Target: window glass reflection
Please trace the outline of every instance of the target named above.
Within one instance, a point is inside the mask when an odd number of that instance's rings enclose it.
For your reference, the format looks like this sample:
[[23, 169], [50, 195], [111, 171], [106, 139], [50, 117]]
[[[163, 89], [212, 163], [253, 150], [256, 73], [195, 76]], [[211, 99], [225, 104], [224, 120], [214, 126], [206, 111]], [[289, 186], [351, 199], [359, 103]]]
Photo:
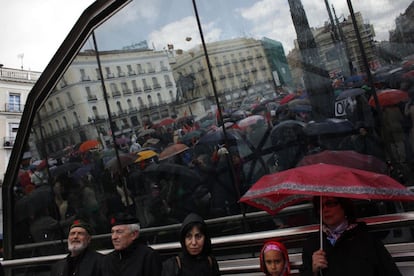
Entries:
[[[91, 36], [35, 116], [30, 137], [15, 187], [16, 243], [21, 244], [59, 240], [67, 236], [68, 227], [74, 218], [88, 220], [97, 235], [109, 233], [109, 220], [116, 212], [128, 212], [137, 216], [144, 228], [180, 223], [189, 212], [196, 212], [208, 219], [224, 217], [259, 210], [239, 203], [239, 199], [261, 176], [294, 168], [308, 156], [326, 151], [351, 151], [356, 155], [370, 155], [385, 172], [407, 186], [412, 184], [412, 107], [412, 45], [402, 41], [401, 24], [407, 20], [403, 13], [409, 3], [388, 7], [395, 15], [397, 26], [391, 20], [381, 25], [370, 15], [381, 8], [360, 2], [355, 7], [355, 16], [370, 71], [368, 75], [353, 21], [345, 2], [335, 1], [329, 14], [324, 3], [285, 1], [214, 1], [197, 3], [202, 32], [200, 33], [193, 7], [190, 2], [135, 1], [95, 30], [97, 49]], [[307, 214], [297, 219], [282, 218], [270, 219], [255, 231], [266, 230], [270, 227], [295, 226], [313, 222], [313, 218]], [[64, 250], [60, 245], [45, 245], [32, 254], [43, 255]], [[390, 207], [366, 208], [365, 216], [389, 212]], [[247, 231], [241, 226], [221, 225], [217, 231]], [[20, 108], [20, 99], [10, 94], [10, 109]], [[156, 232], [147, 237], [153, 240], [163, 240], [165, 233]], [[388, 44], [377, 41], [376, 37], [391, 40]], [[391, 32], [389, 37], [384, 37], [384, 29]]]

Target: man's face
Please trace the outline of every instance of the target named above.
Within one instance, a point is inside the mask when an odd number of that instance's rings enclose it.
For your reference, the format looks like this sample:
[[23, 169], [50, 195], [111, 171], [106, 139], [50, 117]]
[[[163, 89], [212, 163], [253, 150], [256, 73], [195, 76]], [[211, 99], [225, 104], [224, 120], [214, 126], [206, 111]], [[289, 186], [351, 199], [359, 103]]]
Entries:
[[68, 237], [68, 249], [71, 253], [72, 256], [76, 256], [78, 255], [89, 245], [91, 238], [87, 231], [84, 228], [80, 227], [75, 227], [70, 230]]
[[122, 250], [128, 247], [138, 236], [138, 231], [135, 231], [131, 232], [130, 228], [126, 225], [118, 225], [112, 227], [111, 236], [113, 245], [115, 250]]

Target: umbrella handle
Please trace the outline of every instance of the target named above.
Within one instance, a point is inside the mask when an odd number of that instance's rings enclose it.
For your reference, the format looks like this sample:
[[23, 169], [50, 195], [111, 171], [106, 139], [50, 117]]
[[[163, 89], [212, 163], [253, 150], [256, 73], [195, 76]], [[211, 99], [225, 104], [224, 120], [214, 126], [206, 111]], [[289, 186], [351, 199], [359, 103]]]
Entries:
[[319, 211], [320, 217], [320, 227], [319, 231], [320, 237], [320, 249], [323, 249], [323, 233], [322, 229], [323, 227], [323, 223], [322, 218], [323, 220], [323, 213], [322, 215], [323, 210], [322, 201], [322, 196], [320, 196], [320, 213]]
[[[320, 232], [319, 230], [320, 234], [320, 249], [323, 249], [323, 233], [322, 229], [323, 223], [322, 218], [323, 220], [323, 213], [322, 215], [323, 209], [322, 200], [322, 196], [320, 196], [320, 213], [319, 211], [320, 217]], [[322, 276], [323, 276], [323, 273], [321, 268], [319, 271], [319, 275]]]

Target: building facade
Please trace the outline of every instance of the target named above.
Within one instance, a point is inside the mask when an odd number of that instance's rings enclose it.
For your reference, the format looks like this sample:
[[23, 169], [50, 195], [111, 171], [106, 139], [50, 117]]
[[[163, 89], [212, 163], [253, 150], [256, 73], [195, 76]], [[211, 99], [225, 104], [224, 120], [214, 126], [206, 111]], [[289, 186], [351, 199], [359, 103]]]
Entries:
[[[98, 52], [102, 69], [98, 69], [96, 51], [88, 50], [80, 53], [66, 72], [50, 97], [40, 112], [40, 121], [36, 121], [35, 125], [41, 122], [44, 133], [35, 133], [36, 141], [41, 141], [41, 135], [46, 141], [46, 151], [50, 153], [57, 153], [66, 147], [84, 141], [89, 137], [95, 137], [102, 140], [104, 145], [112, 142], [112, 130], [116, 136], [132, 136], [138, 129], [172, 115], [176, 112], [171, 104], [176, 98], [176, 87], [167, 53], [163, 51], [155, 51], [147, 49], [134, 49]], [[112, 121], [112, 127], [108, 124]]]
[[172, 66], [176, 80], [181, 76], [192, 76], [194, 80], [194, 93], [189, 97], [205, 97], [207, 102], [214, 102], [214, 89], [215, 87], [219, 100], [224, 107], [231, 108], [239, 107], [244, 97], [259, 94], [265, 95], [274, 93], [275, 89], [275, 84], [262, 42], [258, 40], [250, 38], [237, 38], [237, 39], [208, 43], [207, 47], [214, 82], [214, 88], [211, 79], [209, 75], [207, 63], [204, 53], [203, 48], [199, 46], [176, 56], [176, 61]]
[[0, 134], [1, 138], [0, 157], [0, 178], [2, 180], [6, 171], [12, 148], [13, 148], [20, 121], [24, 108], [25, 103], [29, 93], [33, 86], [40, 76], [41, 73], [32, 71], [1, 67], [0, 68]]

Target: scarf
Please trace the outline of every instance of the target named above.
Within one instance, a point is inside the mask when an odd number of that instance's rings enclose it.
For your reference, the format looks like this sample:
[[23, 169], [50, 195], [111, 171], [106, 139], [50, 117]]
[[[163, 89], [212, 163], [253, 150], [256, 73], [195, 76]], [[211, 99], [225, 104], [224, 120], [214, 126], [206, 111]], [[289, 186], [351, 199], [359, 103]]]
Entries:
[[335, 245], [336, 242], [341, 236], [345, 231], [350, 230], [356, 227], [358, 225], [356, 224], [349, 224], [347, 220], [346, 220], [334, 228], [331, 228], [325, 225], [323, 225], [323, 229], [322, 230], [327, 236], [327, 238], [331, 244], [331, 245]]

